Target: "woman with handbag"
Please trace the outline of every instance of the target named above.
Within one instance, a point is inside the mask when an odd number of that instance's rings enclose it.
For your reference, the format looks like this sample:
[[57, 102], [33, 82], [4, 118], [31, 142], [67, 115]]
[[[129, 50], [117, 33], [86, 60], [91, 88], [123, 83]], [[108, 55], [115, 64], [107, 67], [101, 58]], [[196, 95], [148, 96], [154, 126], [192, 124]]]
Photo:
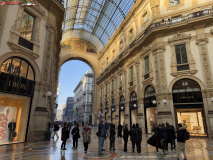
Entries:
[[82, 132], [83, 141], [84, 145], [84, 150], [86, 154], [88, 149], [88, 145], [91, 141], [91, 137], [90, 139], [91, 133], [91, 129], [87, 126], [89, 125], [85, 124], [85, 127]]
[[115, 125], [113, 124], [111, 124], [110, 131], [109, 135], [110, 133], [109, 137], [110, 143], [110, 152], [112, 149], [112, 147], [114, 152], [115, 150], [115, 136], [116, 134], [115, 129]]

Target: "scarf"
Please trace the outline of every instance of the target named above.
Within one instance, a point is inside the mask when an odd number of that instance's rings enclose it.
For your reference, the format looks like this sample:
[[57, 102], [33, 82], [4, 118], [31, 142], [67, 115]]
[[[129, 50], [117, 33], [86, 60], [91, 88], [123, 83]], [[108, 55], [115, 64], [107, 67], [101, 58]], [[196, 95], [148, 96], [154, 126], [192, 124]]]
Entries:
[[85, 128], [85, 131], [88, 132], [89, 128]]

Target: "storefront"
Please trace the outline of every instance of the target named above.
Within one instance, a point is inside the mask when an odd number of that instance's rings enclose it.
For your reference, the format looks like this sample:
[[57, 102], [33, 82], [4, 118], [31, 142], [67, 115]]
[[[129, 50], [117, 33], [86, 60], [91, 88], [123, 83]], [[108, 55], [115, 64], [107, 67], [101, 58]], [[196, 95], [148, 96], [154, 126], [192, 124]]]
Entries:
[[120, 124], [124, 126], [125, 124], [124, 118], [125, 114], [125, 104], [124, 97], [123, 94], [120, 98], [119, 107], [119, 120]]
[[172, 90], [173, 92], [173, 99], [175, 111], [176, 121], [177, 124], [180, 123], [187, 125], [187, 129], [191, 135], [192, 136], [207, 136], [206, 122], [205, 119], [203, 101], [201, 90], [201, 89], [198, 83], [193, 80], [189, 79], [181, 79], [175, 83]]
[[115, 123], [115, 110], [116, 112], [115, 103], [115, 99], [112, 100], [111, 113], [111, 120], [113, 123], [114, 125]]
[[3, 144], [25, 142], [26, 137], [30, 110], [31, 100], [33, 96], [35, 83], [34, 78], [34, 73], [33, 69], [29, 63], [23, 59], [17, 57], [13, 57], [8, 59], [1, 65], [0, 80], [0, 122], [1, 120], [0, 126], [1, 130], [0, 131], [0, 145]]
[[145, 121], [146, 133], [151, 133], [152, 128], [153, 124], [153, 123], [157, 124], [157, 117], [156, 119], [157, 113], [157, 107], [156, 103], [155, 90], [153, 86], [149, 86], [145, 89], [144, 98], [144, 109]]
[[130, 126], [132, 126], [132, 125], [137, 123], [138, 108], [137, 101], [137, 96], [135, 92], [133, 91], [130, 96], [129, 108], [130, 110]]
[[106, 101], [105, 114], [105, 120], [107, 120], [108, 116], [108, 101]]

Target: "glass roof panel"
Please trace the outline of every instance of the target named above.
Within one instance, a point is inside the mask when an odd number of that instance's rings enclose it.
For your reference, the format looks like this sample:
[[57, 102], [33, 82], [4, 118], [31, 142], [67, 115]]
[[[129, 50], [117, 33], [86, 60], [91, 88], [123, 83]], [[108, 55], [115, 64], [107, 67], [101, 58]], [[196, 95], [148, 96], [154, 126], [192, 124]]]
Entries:
[[103, 45], [103, 47], [107, 44], [109, 40], [126, 16], [134, 4], [136, 0], [66, 0], [64, 4], [64, 6], [66, 9], [65, 19], [62, 27], [64, 31], [72, 29], [83, 29], [88, 31], [96, 37], [100, 39], [99, 40]]

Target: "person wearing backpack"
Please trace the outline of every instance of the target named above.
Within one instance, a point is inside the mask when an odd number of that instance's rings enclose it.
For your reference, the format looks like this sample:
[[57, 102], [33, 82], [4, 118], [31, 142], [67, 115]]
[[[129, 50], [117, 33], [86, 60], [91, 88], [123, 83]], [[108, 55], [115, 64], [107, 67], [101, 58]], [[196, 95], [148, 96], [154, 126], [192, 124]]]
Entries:
[[142, 135], [142, 131], [140, 127], [139, 129], [139, 125], [137, 122], [136, 125], [135, 132], [136, 132], [135, 136], [135, 140], [137, 148], [137, 151], [139, 156], [142, 155], [141, 152], [141, 147]]
[[188, 138], [189, 140], [189, 136], [187, 136], [189, 132], [185, 130], [187, 129], [186, 128], [185, 124], [183, 127], [181, 123], [179, 123], [177, 127], [178, 127], [177, 136], [177, 148], [176, 152], [177, 154], [177, 158], [175, 159], [179, 160], [180, 158], [180, 152], [182, 151], [184, 155], [184, 159], [182, 160], [187, 160], [187, 157], [185, 149], [185, 142]]
[[115, 125], [111, 123], [110, 128], [109, 134], [110, 146], [110, 152], [113, 148], [113, 151], [115, 151], [115, 136], [116, 134], [115, 129]]
[[130, 131], [130, 139], [132, 142], [132, 150], [134, 154], [135, 144], [136, 144], [135, 141], [135, 133], [136, 133], [134, 129], [135, 129], [135, 124], [133, 124], [133, 126]]

